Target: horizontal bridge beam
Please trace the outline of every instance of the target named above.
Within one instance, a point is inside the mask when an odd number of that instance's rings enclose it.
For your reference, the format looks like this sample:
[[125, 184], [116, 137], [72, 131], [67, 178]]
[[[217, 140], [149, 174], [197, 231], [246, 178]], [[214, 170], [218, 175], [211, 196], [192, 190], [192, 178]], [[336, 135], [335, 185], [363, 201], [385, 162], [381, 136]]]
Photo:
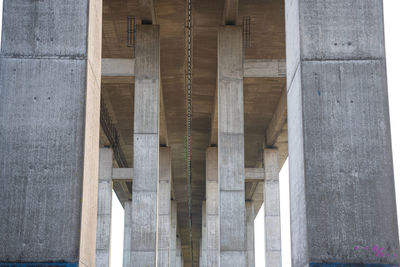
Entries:
[[[133, 168], [113, 168], [112, 176], [113, 182], [131, 181], [133, 176]], [[264, 168], [245, 168], [245, 181], [248, 182], [260, 182], [264, 181]]]
[[[279, 59], [250, 59], [244, 61], [244, 77], [267, 78], [273, 78], [286, 77], [286, 64], [285, 60]], [[135, 59], [113, 58], [102, 58], [102, 76], [107, 77], [130, 77], [135, 76], [134, 65]]]

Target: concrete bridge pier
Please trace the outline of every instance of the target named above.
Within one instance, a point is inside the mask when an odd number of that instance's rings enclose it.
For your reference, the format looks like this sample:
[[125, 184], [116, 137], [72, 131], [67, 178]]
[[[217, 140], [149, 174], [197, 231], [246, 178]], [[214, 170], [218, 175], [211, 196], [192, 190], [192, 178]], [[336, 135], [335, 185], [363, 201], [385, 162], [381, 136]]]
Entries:
[[156, 266], [157, 242], [157, 194], [159, 171], [159, 120], [160, 92], [159, 88], [160, 84], [160, 31], [158, 25], [137, 25], [136, 32], [135, 55], [135, 88], [134, 111], [134, 145], [133, 149], [134, 153], [132, 192], [132, 221], [131, 261], [138, 267], [151, 267]]
[[219, 28], [218, 35], [217, 55], [218, 57], [218, 76], [217, 80], [218, 86], [218, 169], [220, 234], [220, 267], [241, 266], [245, 266], [246, 262], [245, 249], [245, 208], [244, 175], [244, 125], [243, 92], [243, 54], [242, 27], [238, 26], [223, 26]]
[[219, 200], [218, 177], [218, 149], [215, 147], [209, 147], [206, 151], [206, 214], [207, 236], [206, 235], [207, 242], [206, 249], [207, 259], [206, 266], [210, 267], [215, 266], [219, 266], [219, 244], [220, 240], [219, 229]]
[[281, 235], [280, 212], [280, 203], [279, 180], [279, 173], [278, 150], [274, 149], [264, 149], [264, 168], [265, 172], [264, 185], [264, 210], [265, 218], [264, 222], [265, 242], [265, 267], [278, 267], [282, 266], [281, 251]]
[[[286, 33], [289, 146], [292, 253], [292, 267], [323, 266], [322, 262], [342, 263], [344, 267], [352, 263], [377, 264], [375, 266], [400, 265], [400, 258], [391, 256], [399, 251], [399, 246], [390, 131], [384, 40], [383, 1], [378, 0], [356, 1], [350, 0], [334, 1], [286, 0]], [[366, 246], [370, 248], [376, 245], [384, 248], [385, 257], [379, 257], [374, 253], [355, 250], [355, 246]]]
[[110, 266], [110, 252], [111, 230], [112, 204], [112, 195], [113, 185], [112, 181], [113, 159], [113, 152], [111, 148], [100, 148], [99, 155], [99, 171], [98, 194], [97, 224], [96, 233], [96, 267], [106, 267]]
[[97, 184], [98, 178], [101, 63], [102, 1], [77, 0], [73, 1], [24, 1], [5, 0], [3, 6], [2, 41], [0, 59], [0, 185], [1, 204], [0, 209], [0, 264], [9, 263], [14, 266], [22, 266], [26, 263], [37, 263], [41, 266], [53, 265], [58, 262], [62, 266], [95, 266], [96, 242]]
[[123, 250], [123, 267], [131, 267], [131, 263], [130, 261], [131, 257], [131, 253], [130, 249], [131, 245], [131, 238], [132, 218], [132, 201], [126, 201], [124, 204], [124, 229]]

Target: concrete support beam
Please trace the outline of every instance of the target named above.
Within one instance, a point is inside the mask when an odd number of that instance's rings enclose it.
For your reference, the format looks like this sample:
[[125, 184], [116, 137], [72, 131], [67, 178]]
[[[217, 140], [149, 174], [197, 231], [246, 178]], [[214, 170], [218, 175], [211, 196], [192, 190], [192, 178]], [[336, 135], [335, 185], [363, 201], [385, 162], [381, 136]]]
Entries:
[[219, 266], [220, 249], [219, 248], [220, 239], [219, 228], [219, 199], [218, 176], [218, 149], [215, 147], [209, 147], [206, 152], [206, 208], [207, 242], [207, 259], [206, 266], [208, 267]]
[[206, 201], [203, 201], [202, 204], [202, 229], [201, 248], [200, 267], [204, 267], [207, 266], [207, 224], [207, 220]]
[[236, 25], [237, 23], [238, 18], [239, 0], [225, 0], [224, 2], [223, 19], [222, 24], [225, 25]]
[[242, 28], [238, 26], [225, 26], [219, 28], [217, 49], [218, 57], [218, 77], [217, 81], [218, 87], [218, 169], [219, 189], [220, 243], [220, 266], [244, 266], [246, 261], [245, 250], [245, 206], [244, 151], [244, 127], [243, 82], [243, 53]]
[[[114, 168], [112, 173], [113, 181], [116, 182], [128, 181], [132, 181], [133, 173], [133, 169], [131, 168]], [[245, 181], [248, 182], [260, 182], [264, 181], [264, 175], [265, 177], [264, 168], [245, 168]]]
[[102, 61], [101, 72], [102, 76], [107, 77], [114, 77], [114, 76], [118, 77], [135, 76], [134, 66], [135, 64], [135, 59], [121, 58], [103, 58]]
[[265, 218], [264, 222], [265, 240], [265, 263], [266, 267], [282, 267], [281, 252], [281, 236], [280, 213], [279, 175], [278, 149], [264, 149], [264, 155], [265, 178], [264, 185], [264, 210]]
[[294, 267], [324, 262], [377, 264], [400, 265], [400, 257], [378, 257], [373, 253], [361, 253], [353, 248], [357, 245], [370, 246], [377, 244], [385, 247], [385, 255], [399, 252], [399, 240], [397, 222], [389, 118], [383, 24], [383, 1], [354, 1], [350, 0], [334, 1], [286, 0], [286, 22], [289, 149], [291, 206], [292, 263]]
[[43, 262], [69, 262], [71, 266], [85, 265], [95, 267], [96, 243], [98, 163], [99, 159], [101, 52], [102, 1], [77, 0], [73, 1], [38, 1], [8, 0], [3, 2], [2, 30], [0, 64], [0, 185], [1, 204], [0, 209], [0, 264], [5, 262], [18, 263], [34, 262], [41, 266], [50, 265]]
[[124, 204], [124, 214], [125, 212], [124, 219], [124, 231], [123, 252], [123, 267], [131, 267], [132, 265], [130, 260], [131, 258], [131, 253], [130, 249], [131, 245], [131, 237], [132, 231], [131, 233], [132, 223], [132, 201], [126, 201]]
[[246, 266], [249, 267], [255, 267], [255, 256], [254, 225], [255, 213], [254, 206], [254, 202], [252, 201], [247, 201], [245, 202], [246, 210]]
[[170, 239], [169, 259], [169, 266], [175, 266], [176, 264], [176, 251], [177, 227], [177, 205], [176, 201], [172, 200], [171, 201], [171, 212]]
[[113, 159], [113, 151], [109, 148], [101, 148], [99, 154], [99, 171], [98, 194], [96, 239], [96, 266], [101, 267], [106, 267], [110, 266], [110, 252], [111, 230], [112, 199], [112, 195], [113, 185], [112, 181]]
[[286, 61], [283, 59], [248, 59], [244, 61], [244, 77], [265, 78], [278, 78], [282, 77], [282, 78], [286, 77]]
[[[282, 78], [286, 77], [286, 61], [283, 59], [245, 59], [244, 62], [244, 77], [261, 78]], [[116, 79], [121, 79], [121, 77], [131, 77], [135, 76], [134, 63], [135, 65], [135, 59], [119, 58], [102, 58], [102, 77], [113, 77]], [[130, 84], [133, 81], [129, 81]]]
[[272, 118], [270, 122], [266, 131], [266, 144], [268, 147], [272, 147], [274, 145], [278, 138], [287, 121], [287, 96], [286, 89], [284, 88], [280, 97], [277, 107], [276, 107]]
[[168, 267], [170, 261], [169, 257], [170, 249], [173, 244], [171, 244], [170, 236], [172, 235], [172, 228], [171, 220], [172, 216], [171, 197], [171, 182], [172, 178], [171, 161], [171, 149], [168, 147], [159, 147], [159, 176], [158, 199], [158, 255], [157, 259], [159, 267]]
[[159, 26], [155, 25], [137, 25], [135, 49], [136, 53], [135, 68], [136, 72], [135, 85], [134, 126], [134, 156], [132, 190], [132, 214], [136, 215], [132, 217], [131, 261], [135, 263], [135, 266], [144, 267], [151, 267], [156, 266], [157, 242], [157, 192], [159, 177], [158, 167], [159, 151], [159, 99], [160, 41]]

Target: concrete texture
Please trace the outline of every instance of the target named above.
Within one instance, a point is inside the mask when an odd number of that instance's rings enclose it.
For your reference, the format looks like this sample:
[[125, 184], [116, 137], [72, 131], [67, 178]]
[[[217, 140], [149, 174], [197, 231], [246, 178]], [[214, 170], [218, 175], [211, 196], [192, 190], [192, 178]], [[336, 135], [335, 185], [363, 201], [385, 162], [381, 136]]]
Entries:
[[131, 238], [132, 218], [132, 201], [126, 201], [124, 204], [124, 229], [123, 250], [123, 267], [130, 267], [132, 266], [130, 261], [131, 257], [131, 253], [130, 249], [131, 243]]
[[252, 201], [247, 201], [245, 202], [246, 212], [246, 266], [249, 267], [255, 267], [255, 252], [254, 233], [254, 220], [256, 215], [255, 213], [254, 206], [254, 202]]
[[133, 149], [134, 153], [132, 192], [132, 221], [131, 260], [136, 266], [149, 267], [156, 266], [157, 216], [157, 194], [159, 171], [158, 173], [159, 145], [159, 136], [158, 132], [159, 118], [159, 71], [160, 53], [159, 26], [149, 25], [137, 25], [136, 33], [135, 86], [134, 127], [134, 145]]
[[264, 221], [265, 243], [265, 267], [282, 267], [281, 246], [281, 235], [280, 212], [280, 203], [279, 180], [278, 150], [274, 149], [264, 149], [264, 167], [265, 171], [264, 190], [264, 211], [265, 217]]
[[177, 205], [176, 201], [172, 200], [171, 201], [171, 216], [170, 233], [170, 237], [169, 242], [170, 240], [169, 257], [169, 266], [175, 266], [176, 264], [176, 256], [177, 236]]
[[207, 212], [206, 207], [207, 209], [207, 205], [206, 201], [203, 201], [202, 204], [202, 235], [201, 242], [200, 261], [200, 267], [205, 267], [207, 263]]
[[158, 230], [157, 234], [158, 238], [158, 249], [157, 266], [170, 266], [170, 250], [172, 245], [171, 240], [172, 233], [171, 224], [172, 217], [171, 196], [171, 155], [170, 148], [166, 147], [160, 147], [159, 152], [159, 174], [158, 197]]
[[215, 147], [209, 147], [206, 152], [206, 208], [207, 242], [207, 261], [206, 266], [210, 267], [215, 266], [219, 266], [220, 254], [220, 239], [219, 210], [219, 200], [218, 177], [218, 149]]
[[110, 266], [110, 253], [111, 231], [112, 202], [112, 192], [113, 188], [112, 175], [113, 165], [113, 153], [111, 148], [101, 148], [99, 152], [99, 171], [98, 194], [97, 224], [96, 231], [96, 267], [106, 267]]
[[90, 3], [86, 0], [75, 1], [69, 4], [64, 1], [42, 2], [17, 1], [3, 2], [3, 22], [0, 67], [0, 145], [2, 152], [0, 156], [0, 180], [3, 185], [0, 190], [0, 195], [4, 200], [0, 210], [2, 215], [9, 214], [0, 218], [0, 262], [31, 262], [58, 261], [79, 262], [88, 266], [94, 266], [96, 244], [97, 192], [99, 135], [100, 71], [98, 61], [101, 57], [101, 3]]
[[304, 266], [312, 262], [375, 263], [398, 265], [400, 259], [389, 257], [377, 257], [372, 253], [360, 253], [354, 250], [354, 246], [381, 244], [387, 253], [398, 251], [399, 247], [390, 134], [383, 28], [382, 1], [375, 0], [359, 1], [330, 1], [286, 0], [286, 13], [288, 104], [291, 208], [292, 256], [293, 267]]
[[235, 26], [225, 26], [219, 28], [218, 35], [218, 146], [218, 168], [220, 235], [220, 266], [244, 266], [246, 261], [245, 248], [245, 214], [244, 171], [244, 124], [243, 101], [243, 57], [242, 28]]

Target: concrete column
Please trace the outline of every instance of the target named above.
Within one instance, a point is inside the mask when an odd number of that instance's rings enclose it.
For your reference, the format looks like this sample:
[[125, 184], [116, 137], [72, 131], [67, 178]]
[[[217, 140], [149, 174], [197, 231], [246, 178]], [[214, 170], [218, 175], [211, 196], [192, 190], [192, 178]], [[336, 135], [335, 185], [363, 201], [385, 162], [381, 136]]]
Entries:
[[41, 266], [47, 266], [49, 262], [72, 266], [82, 265], [95, 266], [96, 244], [98, 160], [99, 160], [99, 123], [100, 111], [102, 1], [90, 1], [86, 0], [66, 1], [61, 0], [43, 1], [5, 0], [3, 4], [2, 31], [0, 61], [0, 164], [0, 264], [6, 262], [22, 264], [28, 262], [37, 263]]
[[274, 149], [264, 149], [264, 168], [265, 172], [264, 189], [264, 210], [265, 218], [264, 222], [265, 242], [265, 267], [282, 267], [281, 252], [281, 236], [280, 213], [280, 204], [279, 181], [279, 173], [278, 150]]
[[112, 149], [108, 148], [101, 148], [99, 156], [99, 172], [98, 195], [97, 217], [96, 240], [96, 267], [108, 267], [110, 264], [110, 252], [111, 230], [112, 199], [112, 192], [113, 188], [112, 177], [112, 171], [113, 167], [112, 163], [113, 153]]
[[373, 253], [363, 253], [353, 248], [357, 246], [372, 246], [377, 245], [383, 247], [385, 255], [398, 254], [399, 246], [391, 146], [384, 41], [382, 0], [356, 1], [352, 0], [332, 1], [286, 0], [286, 28], [289, 147], [291, 207], [292, 259], [293, 267], [304, 266], [313, 263], [330, 262], [343, 263], [345, 267], [351, 263], [361, 263], [400, 265], [400, 257], [378, 257]]
[[180, 237], [177, 237], [176, 248], [176, 267], [183, 267], [183, 265], [181, 265], [182, 256], [181, 251], [181, 242]]
[[218, 35], [218, 152], [219, 201], [220, 221], [220, 266], [245, 266], [246, 259], [245, 252], [245, 202], [244, 179], [244, 125], [243, 102], [243, 57], [242, 26], [225, 26], [219, 28]]
[[200, 261], [200, 267], [204, 267], [207, 266], [207, 224], [207, 220], [206, 201], [203, 201], [202, 204], [202, 236], [200, 246], [201, 244], [200, 254], [201, 252]]
[[219, 244], [220, 240], [219, 229], [219, 200], [218, 177], [218, 149], [215, 147], [209, 147], [206, 152], [206, 209], [207, 241], [207, 259], [206, 266], [211, 267], [219, 266], [219, 259], [220, 255]]
[[176, 232], [177, 226], [177, 205], [176, 201], [171, 200], [171, 222], [170, 240], [169, 263], [170, 265], [168, 266], [175, 266], [176, 264], [176, 238], [177, 230]]
[[132, 192], [132, 227], [131, 260], [137, 267], [151, 267], [156, 266], [157, 242], [157, 196], [158, 178], [159, 134], [158, 130], [159, 120], [159, 79], [160, 59], [159, 52], [160, 48], [159, 29], [159, 25], [137, 25], [136, 31], [135, 56], [136, 54], [135, 67], [135, 94], [134, 117], [134, 155]]
[[132, 217], [132, 201], [126, 201], [124, 204], [124, 228], [123, 259], [123, 267], [131, 267], [132, 265], [130, 261], [131, 257], [131, 253], [130, 249], [131, 243], [131, 237]]
[[249, 267], [255, 267], [255, 256], [254, 225], [255, 214], [254, 207], [254, 202], [252, 201], [247, 201], [245, 202], [246, 212], [246, 266]]
[[160, 147], [159, 154], [159, 177], [158, 200], [158, 257], [157, 259], [159, 267], [168, 267], [170, 262], [169, 255], [170, 249], [172, 245], [170, 237], [172, 233], [171, 222], [171, 213], [172, 209], [171, 204], [171, 152], [170, 148], [166, 147]]

